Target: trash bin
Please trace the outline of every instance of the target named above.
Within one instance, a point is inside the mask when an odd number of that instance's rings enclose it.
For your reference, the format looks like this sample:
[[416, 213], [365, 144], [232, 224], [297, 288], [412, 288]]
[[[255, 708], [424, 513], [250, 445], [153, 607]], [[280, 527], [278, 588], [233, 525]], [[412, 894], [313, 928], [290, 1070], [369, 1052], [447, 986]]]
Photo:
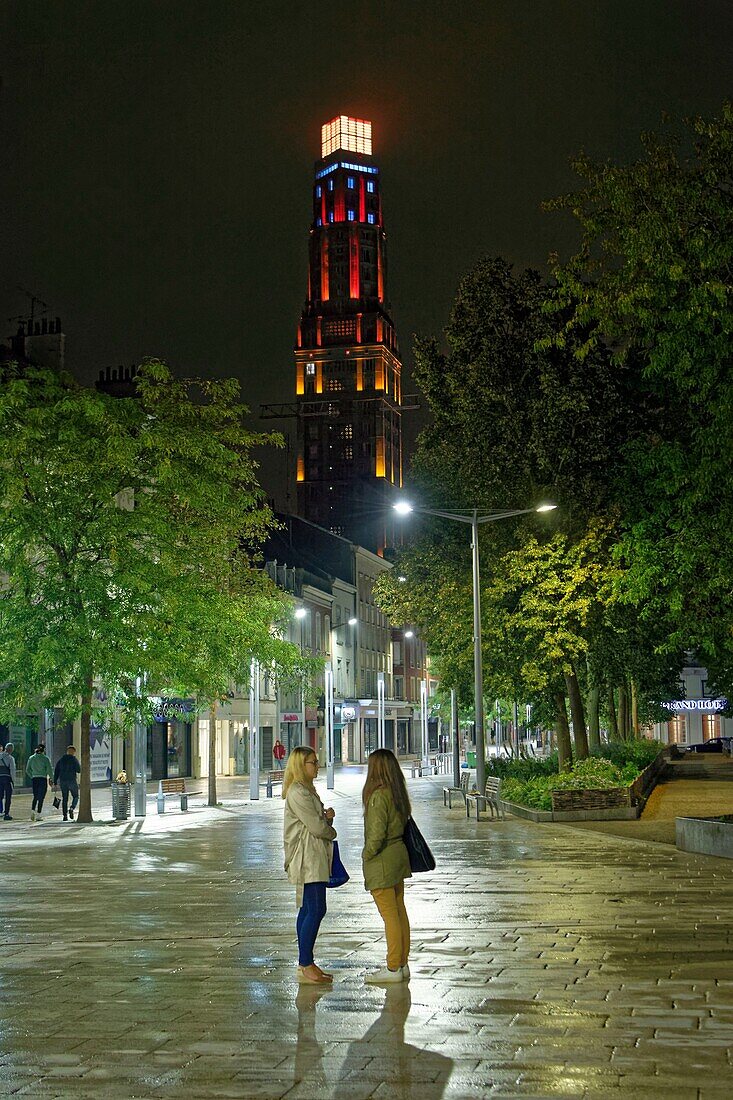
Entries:
[[113, 818], [116, 820], [124, 820], [128, 819], [130, 810], [130, 799], [131, 785], [112, 782], [112, 806]]
[[467, 751], [467, 764], [469, 768], [476, 768], [476, 751]]

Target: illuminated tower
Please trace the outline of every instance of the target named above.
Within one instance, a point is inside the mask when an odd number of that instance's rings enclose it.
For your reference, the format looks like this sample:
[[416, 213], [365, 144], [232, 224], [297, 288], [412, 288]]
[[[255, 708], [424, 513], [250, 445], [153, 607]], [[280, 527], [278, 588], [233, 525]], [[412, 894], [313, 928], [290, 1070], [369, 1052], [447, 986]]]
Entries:
[[391, 538], [391, 505], [402, 482], [401, 365], [395, 332], [385, 298], [385, 232], [383, 226], [379, 170], [372, 160], [371, 122], [340, 116], [322, 126], [322, 157], [315, 166], [307, 296], [299, 326], [295, 356], [298, 421], [297, 488], [298, 514], [381, 555]]

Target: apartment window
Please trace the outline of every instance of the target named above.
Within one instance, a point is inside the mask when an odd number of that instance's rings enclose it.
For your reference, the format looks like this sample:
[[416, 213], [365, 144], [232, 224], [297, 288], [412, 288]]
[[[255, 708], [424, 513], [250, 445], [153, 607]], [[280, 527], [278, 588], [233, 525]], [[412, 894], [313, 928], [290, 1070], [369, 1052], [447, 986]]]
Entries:
[[333, 223], [334, 221], [334, 213], [329, 211], [328, 218], [329, 223]]
[[404, 678], [401, 676], [394, 676], [394, 698], [401, 700], [404, 696]]
[[347, 211], [347, 219], [350, 223], [351, 222], [355, 221], [355, 211], [351, 209], [350, 209], [348, 210]]
[[317, 227], [322, 227], [323, 223], [322, 219], [323, 218], [319, 217], [316, 219], [316, 223]]
[[316, 196], [317, 198], [321, 198], [322, 194], [322, 188], [320, 184], [316, 186]]
[[334, 180], [330, 178], [329, 183], [329, 191], [333, 191], [334, 189]]
[[367, 220], [369, 224], [375, 224], [375, 214], [371, 212], [370, 211], [367, 215]]
[[375, 185], [373, 180], [368, 180], [366, 186], [367, 192], [374, 193]]
[[354, 177], [350, 176], [348, 177], [347, 178], [347, 186], [350, 190], [355, 188], [355, 181]]

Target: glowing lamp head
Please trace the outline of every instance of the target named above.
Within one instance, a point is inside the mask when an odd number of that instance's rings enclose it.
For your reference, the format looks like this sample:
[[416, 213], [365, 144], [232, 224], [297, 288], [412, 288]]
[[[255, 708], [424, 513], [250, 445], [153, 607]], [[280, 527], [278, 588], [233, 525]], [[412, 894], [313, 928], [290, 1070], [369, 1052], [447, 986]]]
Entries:
[[550, 503], [542, 504], [535, 509], [537, 513], [543, 513], [551, 511], [556, 509], [557, 505]]
[[303, 607], [298, 607], [294, 613], [296, 619], [301, 620], [305, 618], [307, 614], [307, 609]]
[[409, 639], [414, 637], [414, 633], [412, 630], [408, 630], [404, 632], [404, 637], [405, 639]]
[[354, 152], [372, 156], [372, 125], [370, 121], [343, 116], [338, 116], [322, 126], [321, 131], [322, 157], [326, 157], [339, 150]]
[[352, 627], [356, 626], [358, 621], [356, 617], [352, 617], [348, 619], [348, 625]]
[[399, 583], [404, 583], [407, 581], [407, 577], [403, 575], [398, 575], [397, 579]]
[[413, 507], [408, 501], [398, 501], [393, 506], [394, 510], [400, 515], [404, 516], [409, 514], [413, 511]]

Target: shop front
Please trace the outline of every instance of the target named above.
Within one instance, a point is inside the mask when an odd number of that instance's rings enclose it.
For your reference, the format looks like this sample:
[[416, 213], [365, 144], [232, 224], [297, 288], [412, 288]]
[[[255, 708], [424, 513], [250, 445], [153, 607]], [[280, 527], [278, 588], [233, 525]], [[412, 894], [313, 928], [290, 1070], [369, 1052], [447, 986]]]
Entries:
[[188, 777], [192, 776], [192, 727], [195, 705], [192, 699], [161, 698], [153, 700], [154, 708], [153, 723], [147, 729], [146, 773], [149, 780]]

